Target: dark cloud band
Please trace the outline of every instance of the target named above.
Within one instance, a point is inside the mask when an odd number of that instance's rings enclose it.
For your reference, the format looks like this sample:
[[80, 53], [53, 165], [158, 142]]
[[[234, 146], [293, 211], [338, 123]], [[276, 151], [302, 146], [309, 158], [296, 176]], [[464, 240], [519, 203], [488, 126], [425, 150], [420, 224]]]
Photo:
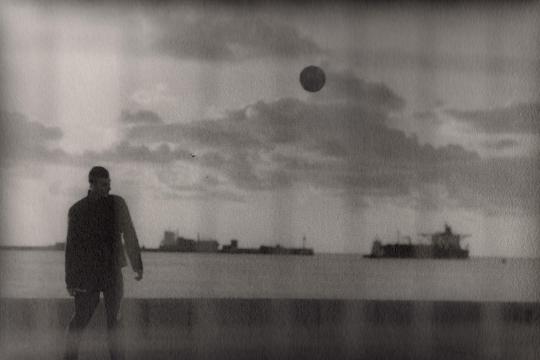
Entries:
[[520, 103], [508, 107], [498, 108], [487, 110], [475, 110], [471, 111], [455, 110], [447, 110], [446, 113], [480, 131], [490, 134], [535, 134], [540, 135], [540, 103]]

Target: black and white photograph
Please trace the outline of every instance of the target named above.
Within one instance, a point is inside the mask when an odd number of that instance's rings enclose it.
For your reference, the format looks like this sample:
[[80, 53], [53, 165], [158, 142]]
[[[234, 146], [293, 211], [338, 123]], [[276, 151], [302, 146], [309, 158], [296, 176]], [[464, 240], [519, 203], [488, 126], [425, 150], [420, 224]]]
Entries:
[[0, 6], [0, 359], [158, 359], [385, 359], [482, 359], [540, 359], [540, 3], [536, 1], [126, 1], [5, 1]]

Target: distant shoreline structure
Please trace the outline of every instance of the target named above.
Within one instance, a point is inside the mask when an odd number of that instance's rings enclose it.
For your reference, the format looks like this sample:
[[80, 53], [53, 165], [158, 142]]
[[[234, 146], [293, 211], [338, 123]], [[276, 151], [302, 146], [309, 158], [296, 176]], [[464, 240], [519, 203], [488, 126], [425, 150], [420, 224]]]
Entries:
[[23, 250], [27, 251], [36, 250], [57, 251], [64, 251], [65, 249], [65, 243], [63, 242], [58, 242], [52, 245], [39, 246], [21, 245], [2, 245], [0, 246], [0, 250]]
[[243, 248], [238, 246], [238, 240], [232, 239], [229, 244], [223, 245], [220, 249], [220, 245], [215, 239], [200, 239], [199, 234], [196, 240], [182, 237], [171, 231], [165, 231], [163, 238], [158, 249], [152, 251], [172, 252], [193, 253], [208, 253], [231, 254], [264, 254], [287, 255], [314, 255], [314, 249], [305, 247], [306, 237], [303, 237], [303, 245], [301, 248], [285, 247], [278, 244], [274, 246], [262, 245], [257, 248]]
[[[198, 238], [197, 240], [185, 238], [181, 236], [177, 236], [175, 232], [165, 231], [164, 236], [158, 248], [148, 248], [144, 246], [140, 247], [142, 252], [190, 253], [233, 254], [253, 254], [276, 255], [314, 255], [314, 249], [305, 247], [306, 239], [304, 235], [302, 248], [285, 247], [278, 244], [274, 246], [262, 245], [257, 248], [243, 248], [238, 246], [238, 240], [232, 239], [229, 244], [221, 246], [217, 240], [209, 239], [202, 239]], [[52, 245], [41, 246], [19, 245], [4, 245], [0, 246], [0, 250], [13, 250], [34, 251], [38, 250], [53, 251], [65, 251], [65, 242], [58, 242]]]
[[471, 235], [453, 233], [451, 227], [445, 223], [445, 228], [443, 232], [427, 233], [422, 233], [421, 236], [429, 238], [431, 242], [430, 244], [411, 244], [411, 237], [406, 237], [409, 243], [399, 243], [399, 233], [397, 243], [391, 244], [383, 244], [377, 237], [373, 242], [371, 253], [363, 257], [376, 259], [391, 258], [435, 259], [469, 259], [469, 251], [468, 247], [462, 248], [460, 241], [464, 238]]

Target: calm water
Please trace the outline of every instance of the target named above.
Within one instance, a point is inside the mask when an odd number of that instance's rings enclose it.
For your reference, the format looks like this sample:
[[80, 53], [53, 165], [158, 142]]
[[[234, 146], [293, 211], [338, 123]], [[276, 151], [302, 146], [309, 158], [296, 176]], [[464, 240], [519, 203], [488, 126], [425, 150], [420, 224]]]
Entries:
[[[267, 298], [316, 298], [412, 300], [528, 301], [540, 301], [540, 259], [509, 259], [481, 258], [465, 260], [378, 260], [366, 259], [358, 255], [318, 254], [314, 256], [229, 255], [209, 254], [143, 253], [145, 276], [141, 282], [136, 282], [129, 267], [124, 269], [127, 297], [146, 298], [193, 298], [202, 297]], [[25, 251], [7, 250], [0, 252], [0, 288], [2, 297], [39, 298], [67, 298], [64, 282], [64, 263], [63, 252], [53, 251]]]

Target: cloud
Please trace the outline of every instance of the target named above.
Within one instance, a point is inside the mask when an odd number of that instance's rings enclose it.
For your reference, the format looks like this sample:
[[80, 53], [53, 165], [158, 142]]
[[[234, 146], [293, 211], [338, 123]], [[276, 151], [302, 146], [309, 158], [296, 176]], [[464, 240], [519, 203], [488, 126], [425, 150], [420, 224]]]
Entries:
[[517, 211], [536, 212], [540, 211], [540, 168], [536, 157], [521, 157], [519, 158], [502, 158], [484, 159], [457, 165], [454, 169], [444, 169], [445, 184], [451, 196], [460, 200], [461, 205], [469, 207], [481, 208], [491, 212], [510, 211]]
[[17, 138], [17, 142], [22, 141], [26, 143], [38, 143], [42, 144], [51, 141], [56, 141], [62, 138], [63, 134], [60, 128], [56, 127], [49, 127], [37, 122], [31, 122], [22, 114], [14, 112], [13, 113], [7, 112], [0, 112], [0, 115], [2, 122], [3, 129], [2, 134], [2, 143], [4, 143]]
[[167, 85], [163, 83], [158, 83], [154, 85], [146, 88], [140, 89], [134, 92], [130, 98], [134, 102], [144, 107], [158, 107], [161, 105], [173, 104], [177, 101], [177, 97], [172, 94], [169, 89]]
[[[87, 164], [98, 162], [129, 162], [147, 164], [166, 164], [168, 169], [176, 164], [186, 164], [201, 169], [205, 177], [195, 181], [178, 181], [179, 176], [173, 176], [172, 182], [161, 182], [167, 187], [163, 191], [185, 199], [208, 199], [213, 197], [225, 200], [242, 201], [246, 192], [281, 190], [293, 186], [306, 186], [351, 200], [350, 205], [365, 206], [377, 199], [410, 199], [418, 204], [417, 208], [430, 209], [445, 205], [486, 209], [518, 209], [526, 211], [538, 211], [540, 171], [536, 159], [520, 157], [483, 159], [476, 153], [454, 144], [438, 147], [428, 144], [421, 144], [418, 139], [390, 126], [389, 119], [394, 111], [405, 105], [402, 100], [383, 84], [373, 84], [350, 75], [341, 74], [342, 85], [327, 90], [334, 95], [323, 102], [285, 98], [269, 102], [261, 101], [227, 113], [219, 118], [211, 118], [185, 123], [167, 123], [146, 119], [136, 126], [126, 127], [125, 140], [105, 151], [97, 152], [88, 151], [78, 156], [65, 154], [59, 148], [42, 152], [53, 160]], [[28, 133], [34, 132], [41, 148], [33, 148], [32, 157], [37, 159], [39, 150], [56, 141], [62, 135], [60, 130], [29, 122], [18, 116], [11, 128], [26, 129]], [[493, 146], [503, 147], [513, 146], [514, 142], [504, 139]], [[443, 196], [434, 196], [432, 192], [446, 189]], [[136, 113], [124, 112], [132, 117], [147, 113], [141, 111]], [[371, 103], [366, 99], [378, 99]]]
[[161, 184], [165, 185], [166, 189], [163, 189], [159, 192], [160, 196], [168, 200], [173, 200], [177, 199], [186, 200], [200, 200], [204, 201], [213, 200], [218, 200], [238, 202], [245, 202], [244, 196], [236, 191], [229, 189], [224, 181], [213, 175], [208, 174], [197, 179], [191, 179], [186, 174], [186, 168], [180, 172], [172, 168], [169, 169], [163, 169], [157, 172], [157, 177]]
[[303, 55], [311, 55], [323, 52], [318, 45], [306, 37], [301, 35], [297, 29], [286, 23], [275, 21], [259, 15], [246, 16], [242, 15], [233, 15], [227, 12], [219, 12], [203, 11], [191, 13], [187, 16], [182, 17], [166, 15], [158, 16], [155, 20], [155, 24], [158, 28], [158, 34], [153, 47], [157, 51], [174, 57], [210, 61], [237, 61], [260, 57], [272, 57], [291, 58]]
[[192, 153], [179, 147], [173, 148], [167, 144], [161, 144], [156, 147], [152, 148], [145, 145], [132, 145], [129, 141], [125, 140], [110, 149], [100, 152], [86, 151], [81, 157], [84, 162], [94, 162], [98, 161], [115, 162], [134, 162], [157, 163], [170, 163], [176, 161], [188, 160], [192, 159]]
[[[81, 165], [85, 166], [99, 161], [108, 162], [139, 162], [164, 164], [179, 161], [189, 161], [193, 159], [193, 153], [181, 147], [173, 147], [165, 143], [155, 144], [151, 146], [134, 144], [124, 140], [108, 149], [101, 151], [86, 151], [81, 154], [68, 153], [56, 145], [63, 135], [60, 128], [46, 126], [37, 122], [28, 121], [26, 117], [19, 113], [7, 113], [0, 113], [2, 124], [2, 131], [0, 135], [2, 150], [1, 155], [4, 160], [11, 161], [36, 161], [72, 165]], [[135, 113], [123, 112], [121, 117], [134, 123], [142, 122], [144, 124], [154, 123], [163, 124], [157, 115], [149, 111], [140, 111]]]
[[533, 134], [540, 135], [540, 103], [521, 103], [502, 108], [498, 108], [487, 110], [477, 110], [469, 111], [450, 109], [445, 112], [458, 120], [467, 124], [477, 130], [489, 134]]
[[64, 159], [69, 156], [65, 152], [54, 146], [63, 136], [62, 130], [58, 127], [44, 125], [38, 122], [30, 121], [23, 114], [15, 112], [0, 112], [0, 122], [2, 125], [0, 136], [1, 156], [4, 160], [29, 160], [52, 161], [58, 161]]
[[127, 110], [123, 110], [121, 113], [120, 120], [122, 123], [130, 125], [153, 124], [158, 124], [163, 122], [162, 118], [156, 113], [152, 111], [146, 110], [141, 110], [134, 112]]
[[433, 110], [425, 110], [423, 111], [419, 111], [412, 114], [414, 118], [418, 120], [424, 124], [424, 125], [428, 125], [432, 124], [437, 125], [441, 125], [442, 121], [439, 117], [437, 111]]
[[476, 160], [479, 156], [456, 145], [435, 148], [430, 145], [420, 145], [416, 138], [406, 136], [403, 132], [387, 127], [385, 114], [365, 110], [354, 103], [340, 104], [327, 104], [309, 103], [294, 99], [281, 99], [272, 103], [259, 102], [238, 111], [229, 113], [225, 118], [199, 121], [186, 124], [175, 124], [144, 126], [131, 129], [129, 135], [133, 139], [151, 142], [166, 141], [183, 145], [187, 144], [201, 150], [195, 161], [201, 166], [221, 173], [237, 188], [251, 191], [280, 189], [298, 183], [308, 184], [321, 189], [372, 196], [396, 196], [409, 194], [419, 181], [430, 183], [442, 181], [436, 169], [457, 163]]
[[337, 72], [333, 71], [328, 73], [327, 80], [324, 90], [326, 95], [340, 99], [353, 101], [360, 106], [365, 109], [392, 111], [398, 111], [403, 109], [405, 105], [404, 99], [399, 96], [391, 89], [383, 83], [379, 83], [369, 82], [357, 77], [352, 71]]
[[434, 163], [440, 160], [458, 160], [475, 155], [457, 146], [448, 146], [436, 149], [429, 145], [420, 145], [415, 138], [406, 136], [402, 131], [389, 128], [386, 124], [386, 114], [369, 110], [353, 102], [343, 104], [327, 103], [311, 103], [291, 98], [287, 98], [268, 103], [259, 102], [237, 111], [231, 112], [224, 118], [185, 123], [145, 126], [129, 129], [129, 138], [152, 142], [163, 141], [194, 144], [200, 148], [218, 149], [222, 155], [231, 154], [246, 154], [253, 150], [255, 153], [284, 150], [292, 146], [316, 156], [326, 156], [357, 163], [364, 161], [369, 163], [375, 159], [384, 159], [391, 162], [414, 161], [424, 163]]
[[485, 141], [483, 144], [485, 147], [492, 150], [501, 151], [508, 149], [511, 149], [516, 147], [519, 146], [519, 142], [517, 140], [508, 138], [503, 138], [505, 139], [491, 140]]
[[172, 201], [180, 200], [183, 201], [214, 201], [218, 200], [230, 202], [245, 202], [245, 198], [243, 196], [236, 194], [232, 192], [224, 191], [215, 191], [207, 190], [203, 191], [195, 189], [189, 189], [189, 192], [185, 192], [181, 193], [172, 191], [167, 191], [159, 193], [159, 197], [161, 200]]
[[[357, 147], [359, 142], [383, 143], [385, 136], [381, 133], [399, 137], [395, 131], [388, 129], [385, 124], [390, 113], [403, 109], [406, 101], [382, 83], [374, 83], [358, 78], [351, 71], [339, 72], [329, 72], [324, 102], [305, 101], [289, 98], [283, 98], [271, 103], [260, 101], [241, 109], [228, 112], [224, 118], [206, 119], [189, 123], [156, 124], [129, 129], [128, 138], [151, 142], [187, 143], [210, 149], [221, 148], [231, 151], [245, 149], [263, 149], [268, 151], [278, 146], [292, 145], [302, 142], [304, 147], [314, 150], [318, 150], [321, 154], [340, 157], [347, 155], [347, 147]], [[379, 152], [391, 151], [391, 146], [386, 146], [386, 150], [381, 147]], [[326, 137], [319, 139], [322, 132]]]
[[[224, 117], [183, 123], [145, 125], [129, 129], [129, 136], [132, 140], [151, 143], [168, 142], [194, 149], [198, 155], [193, 163], [223, 176], [235, 189], [247, 191], [276, 190], [302, 184], [355, 200], [358, 204], [368, 204], [370, 199], [407, 197], [419, 203], [417, 208], [431, 209], [438, 205], [450, 204], [454, 206], [484, 208], [509, 208], [533, 211], [538, 198], [535, 186], [540, 178], [537, 167], [529, 160], [509, 161], [503, 158], [483, 159], [475, 152], [453, 144], [436, 147], [428, 143], [422, 145], [415, 136], [408, 136], [403, 131], [389, 127], [391, 113], [405, 106], [404, 101], [383, 84], [374, 84], [357, 78], [349, 72], [336, 77], [339, 86], [328, 88], [330, 101], [322, 102], [285, 98], [270, 102], [261, 101], [228, 113]], [[433, 189], [445, 189], [445, 196], [432, 196]], [[417, 117], [426, 120], [437, 114], [427, 113]], [[511, 146], [512, 142], [504, 141], [497, 146]]]
[[85, 192], [85, 186], [73, 186], [67, 185], [61, 181], [55, 181], [50, 184], [48, 189], [51, 194], [56, 196], [60, 196], [67, 197], [71, 199], [75, 198], [81, 194]]

